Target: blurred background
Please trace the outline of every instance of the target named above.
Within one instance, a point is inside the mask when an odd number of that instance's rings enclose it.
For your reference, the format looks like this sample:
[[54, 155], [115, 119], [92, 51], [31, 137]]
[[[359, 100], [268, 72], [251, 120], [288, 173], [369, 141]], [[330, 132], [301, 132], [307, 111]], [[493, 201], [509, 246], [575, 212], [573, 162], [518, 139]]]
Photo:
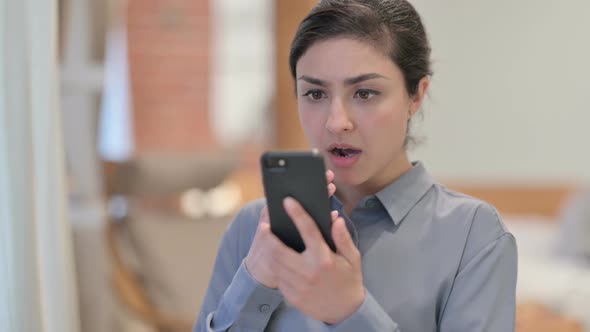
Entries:
[[[309, 0], [0, 0], [0, 331], [189, 331], [198, 313], [220, 237], [239, 206], [262, 195], [257, 157], [266, 149], [307, 149], [299, 124], [287, 60], [290, 42], [297, 24], [317, 1]], [[421, 120], [414, 122], [414, 131], [424, 142], [410, 152], [413, 159], [423, 160], [431, 173], [443, 184], [489, 201], [498, 208], [509, 229], [515, 234], [519, 248], [517, 331], [590, 331], [590, 139], [587, 79], [590, 75], [590, 2], [583, 0], [411, 1], [422, 16], [432, 44], [434, 77]]]

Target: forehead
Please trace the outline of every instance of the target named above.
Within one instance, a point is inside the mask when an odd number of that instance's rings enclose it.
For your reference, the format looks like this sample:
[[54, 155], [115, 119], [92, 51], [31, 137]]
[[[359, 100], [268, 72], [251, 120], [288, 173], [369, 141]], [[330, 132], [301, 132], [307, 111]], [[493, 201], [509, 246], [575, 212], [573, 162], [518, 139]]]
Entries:
[[306, 75], [328, 80], [344, 80], [345, 78], [368, 73], [377, 73], [392, 78], [398, 77], [401, 73], [397, 66], [384, 51], [379, 49], [370, 43], [351, 38], [333, 38], [314, 43], [303, 55], [299, 60], [296, 67], [297, 76]]

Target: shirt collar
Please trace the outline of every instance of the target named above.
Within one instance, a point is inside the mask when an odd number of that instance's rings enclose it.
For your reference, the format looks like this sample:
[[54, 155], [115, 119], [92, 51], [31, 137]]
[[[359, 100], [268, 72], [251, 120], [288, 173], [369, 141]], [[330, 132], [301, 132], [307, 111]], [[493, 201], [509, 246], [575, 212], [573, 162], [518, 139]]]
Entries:
[[357, 247], [357, 249], [359, 245], [358, 240], [358, 233], [353, 223], [348, 216], [344, 213], [343, 208], [344, 208], [342, 203], [334, 194], [331, 198], [331, 206], [332, 210], [336, 210], [339, 211], [340, 216], [344, 219], [345, 223], [353, 241]]
[[[435, 183], [434, 179], [430, 176], [421, 162], [417, 161], [412, 163], [412, 168], [375, 195], [379, 200], [396, 226], [400, 223], [409, 212]], [[331, 197], [332, 209], [340, 211], [343, 216], [346, 217], [342, 212], [343, 204], [335, 195]], [[350, 229], [352, 222], [345, 218]], [[374, 196], [370, 196], [363, 199], [364, 202]]]
[[376, 194], [377, 197], [386, 210], [396, 226], [402, 221], [409, 212], [435, 183], [434, 179], [429, 175], [422, 163], [418, 161], [413, 163], [413, 167], [408, 171], [402, 175], [392, 183]]

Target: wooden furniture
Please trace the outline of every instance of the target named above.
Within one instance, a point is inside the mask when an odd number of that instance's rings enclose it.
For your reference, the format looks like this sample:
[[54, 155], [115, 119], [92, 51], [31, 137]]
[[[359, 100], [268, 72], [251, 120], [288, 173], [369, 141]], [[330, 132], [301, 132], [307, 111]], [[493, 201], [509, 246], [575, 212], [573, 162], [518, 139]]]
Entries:
[[[148, 325], [153, 327], [159, 331], [184, 332], [190, 332], [193, 325], [192, 321], [169, 312], [155, 306], [151, 300], [139, 277], [136, 273], [123, 258], [120, 239], [128, 216], [122, 215], [117, 217], [109, 213], [106, 229], [106, 237], [107, 249], [110, 256], [112, 272], [112, 286], [116, 297], [130, 313], [134, 315]], [[115, 195], [131, 193], [131, 182], [128, 182], [129, 186], [121, 186], [118, 180], [123, 173], [128, 173], [128, 165], [110, 162], [103, 162], [103, 171], [105, 194], [107, 202]]]
[[575, 191], [575, 186], [567, 184], [563, 185], [546, 185], [542, 184], [534, 185], [501, 184], [468, 184], [454, 183], [450, 180], [446, 185], [454, 190], [479, 198], [493, 205], [498, 209], [500, 213], [514, 215], [533, 215], [549, 217], [553, 217], [557, 216], [563, 204]]
[[522, 303], [517, 306], [516, 323], [516, 332], [552, 332], [556, 331], [563, 332], [584, 332], [583, 326], [578, 322], [574, 320], [557, 314], [542, 304], [536, 303]]
[[155, 306], [150, 299], [139, 278], [136, 274], [124, 261], [121, 254], [121, 250], [117, 241], [123, 225], [124, 220], [118, 220], [116, 221], [111, 219], [108, 223], [106, 237], [108, 250], [110, 255], [112, 267], [112, 283], [113, 289], [117, 297], [130, 312], [138, 317], [144, 322], [160, 331], [183, 332], [187, 332], [191, 331], [194, 321], [164, 310]]
[[290, 73], [288, 58], [290, 50], [290, 45], [296, 31], [298, 25], [317, 2], [317, 0], [275, 0], [275, 21], [276, 31], [275, 46], [276, 62], [275, 66], [276, 70], [276, 104], [274, 117], [275, 121], [274, 125], [276, 136], [276, 147], [283, 149], [303, 149], [307, 147], [307, 143], [302, 130], [299, 124], [294, 81]]
[[[186, 265], [185, 261], [194, 257], [195, 269], [190, 269], [190, 275], [194, 274], [196, 269], [200, 277], [193, 281], [201, 288], [209, 276], [208, 268], [212, 263], [212, 257], [227, 221], [227, 217], [211, 217], [207, 216], [203, 219], [195, 220], [184, 215], [180, 205], [185, 191], [194, 188], [209, 190], [215, 188], [232, 174], [239, 161], [233, 157], [226, 158], [226, 153], [205, 155], [201, 158], [186, 156], [163, 156], [138, 159], [123, 163], [103, 162], [105, 201], [116, 203], [109, 213], [109, 218], [106, 228], [106, 242], [112, 270], [112, 286], [116, 297], [132, 315], [160, 331], [189, 332], [193, 326], [197, 308], [194, 308], [195, 312], [181, 314], [156, 305], [156, 299], [162, 300], [162, 294], [154, 295], [154, 284], [163, 283], [170, 280], [153, 275], [155, 265], [157, 270], [163, 265], [176, 267]], [[136, 270], [132, 260], [128, 256], [136, 254], [130, 247], [134, 233], [136, 237], [149, 235], [148, 240], [143, 242], [143, 266]], [[177, 307], [188, 308], [184, 298], [169, 301], [179, 294], [178, 287], [159, 287], [159, 293], [164, 292], [169, 302], [173, 302]], [[175, 242], [189, 243], [195, 238], [195, 245], [174, 247]], [[154, 237], [154, 231], [173, 230], [173, 232]], [[165, 253], [164, 257], [154, 257], [154, 251]], [[186, 269], [178, 269], [174, 273], [186, 274]], [[191, 250], [203, 250], [204, 246], [208, 247], [205, 251], [196, 253]], [[144, 245], [150, 242], [149, 249]], [[202, 273], [208, 275], [200, 278]], [[140, 261], [142, 257], [134, 257]]]

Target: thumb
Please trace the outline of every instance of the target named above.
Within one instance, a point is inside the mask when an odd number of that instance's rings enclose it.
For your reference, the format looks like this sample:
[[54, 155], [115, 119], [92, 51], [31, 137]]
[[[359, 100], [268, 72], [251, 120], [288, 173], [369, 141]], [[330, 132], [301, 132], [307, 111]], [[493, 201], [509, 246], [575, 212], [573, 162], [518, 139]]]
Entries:
[[268, 207], [265, 205], [261, 210], [259, 221], [259, 224], [270, 224], [270, 221], [268, 211]]
[[339, 217], [335, 221], [332, 226], [332, 236], [334, 240], [336, 246], [337, 252], [341, 255], [350, 263], [354, 265], [358, 264], [360, 260], [360, 254], [353, 241], [343, 218]]

